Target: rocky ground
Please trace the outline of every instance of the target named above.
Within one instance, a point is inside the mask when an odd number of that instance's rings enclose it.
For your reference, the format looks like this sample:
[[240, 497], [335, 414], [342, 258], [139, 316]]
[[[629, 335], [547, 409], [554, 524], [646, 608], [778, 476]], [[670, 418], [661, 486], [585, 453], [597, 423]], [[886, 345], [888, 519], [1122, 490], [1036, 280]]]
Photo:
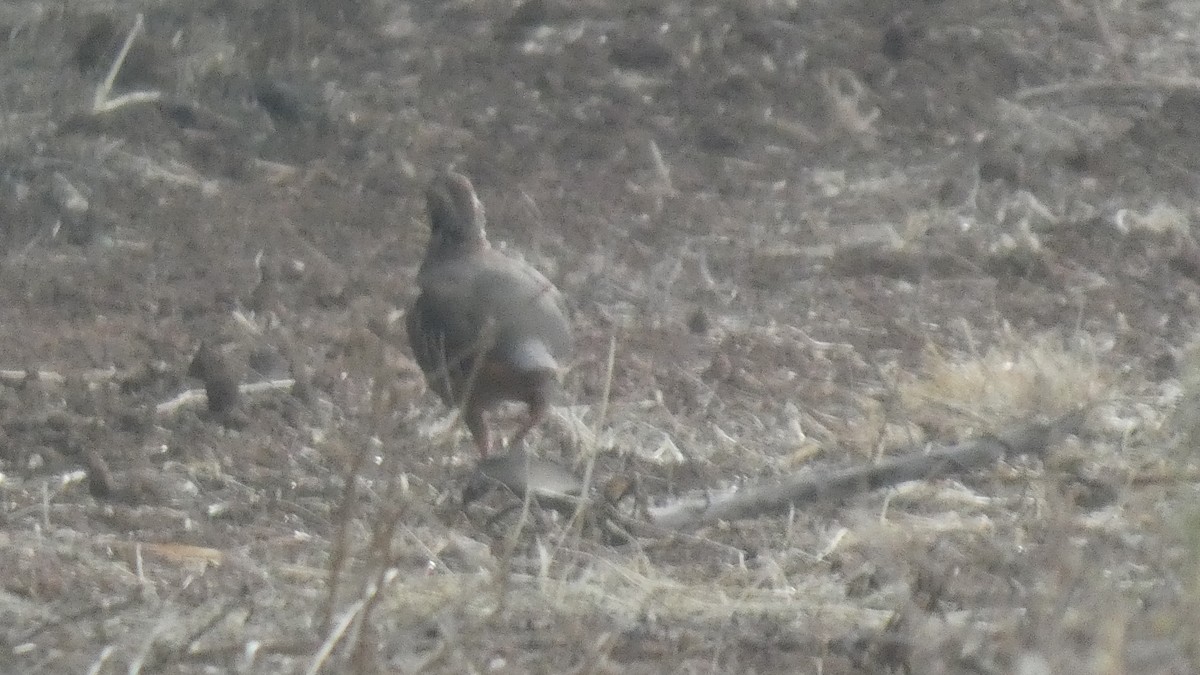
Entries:
[[[1192, 78], [1200, 20], [1190, 2], [1049, 2], [453, 0], [434, 3], [292, 0], [43, 3], [19, 0], [0, 5], [0, 672], [439, 672], [1186, 673], [1200, 671], [1200, 520], [1196, 447], [1200, 378], [1190, 345], [1200, 314], [1200, 250], [1190, 224], [1199, 215], [1200, 81]], [[479, 458], [461, 425], [424, 385], [404, 341], [403, 318], [428, 233], [421, 190], [446, 165], [471, 175], [488, 210], [490, 235], [543, 270], [569, 297], [577, 341], [554, 416], [529, 441], [536, 456], [589, 476], [602, 506], [574, 519], [496, 492], [464, 507], [461, 496]], [[634, 528], [674, 502], [877, 462], [1082, 409], [1085, 423], [1040, 455], [801, 508], [671, 533]], [[105, 83], [127, 35], [135, 35], [109, 87]]]

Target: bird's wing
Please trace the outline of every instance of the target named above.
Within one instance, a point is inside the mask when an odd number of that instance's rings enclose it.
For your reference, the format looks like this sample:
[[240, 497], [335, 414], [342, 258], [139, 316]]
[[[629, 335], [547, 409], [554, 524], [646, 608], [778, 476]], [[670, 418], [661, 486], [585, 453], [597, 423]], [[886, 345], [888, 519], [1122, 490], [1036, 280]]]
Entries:
[[486, 353], [506, 364], [522, 369], [557, 368], [556, 360], [569, 352], [571, 344], [570, 328], [563, 296], [546, 277], [524, 262], [490, 250], [463, 259], [443, 261], [423, 270], [419, 279], [422, 291], [408, 318], [410, 338], [415, 352], [424, 351], [425, 356], [417, 355], [422, 369], [448, 371], [451, 379], [468, 376], [477, 355]]
[[483, 266], [473, 285], [481, 307], [487, 307], [486, 314], [495, 323], [497, 346], [515, 364], [544, 361], [539, 352], [546, 357], [562, 358], [570, 351], [571, 343], [570, 325], [563, 295], [546, 277], [523, 261], [502, 257]]
[[416, 361], [424, 374], [427, 383], [442, 399], [448, 405], [452, 405], [456, 402], [462, 369], [453, 367], [447, 357], [444, 325], [436, 304], [423, 292], [413, 304], [406, 317], [406, 325], [409, 341]]

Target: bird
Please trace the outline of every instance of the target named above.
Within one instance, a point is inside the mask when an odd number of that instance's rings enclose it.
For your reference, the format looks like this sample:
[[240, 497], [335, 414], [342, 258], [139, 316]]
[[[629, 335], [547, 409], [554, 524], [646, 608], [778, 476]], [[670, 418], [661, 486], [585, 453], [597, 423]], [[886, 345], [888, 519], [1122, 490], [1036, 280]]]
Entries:
[[572, 332], [564, 296], [554, 284], [530, 264], [493, 248], [487, 237], [485, 209], [468, 177], [451, 170], [442, 170], [430, 182], [425, 193], [431, 236], [417, 275], [418, 295], [405, 316], [410, 347], [429, 387], [450, 407], [460, 406], [461, 415], [482, 457], [492, 449], [492, 436], [485, 415], [505, 401], [523, 402], [528, 406], [528, 416], [510, 442], [515, 445], [548, 414], [562, 363], [572, 349]]

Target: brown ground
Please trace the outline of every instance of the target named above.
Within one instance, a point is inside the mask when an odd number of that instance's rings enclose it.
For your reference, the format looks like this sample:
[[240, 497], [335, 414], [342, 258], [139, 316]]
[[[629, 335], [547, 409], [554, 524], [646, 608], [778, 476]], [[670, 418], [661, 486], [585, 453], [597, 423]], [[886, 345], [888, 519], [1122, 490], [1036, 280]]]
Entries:
[[[1189, 79], [1200, 21], [1191, 2], [598, 1], [313, 2], [294, 0], [50, 4], [21, 0], [0, 5], [0, 238], [0, 541], [0, 672], [642, 672], [1187, 673], [1200, 671], [1200, 526], [1188, 344], [1200, 317], [1200, 253], [1189, 224], [1199, 212], [1200, 84]], [[400, 328], [427, 233], [420, 188], [447, 163], [472, 176], [489, 210], [490, 232], [542, 268], [570, 297], [578, 337], [558, 413], [531, 442], [541, 455], [633, 479], [649, 505], [688, 492], [860, 464], [913, 444], [953, 441], [1094, 401], [1086, 431], [1036, 460], [670, 538], [621, 541], [550, 518], [486, 523], [503, 496], [458, 508], [474, 449], [415, 373]], [[296, 376], [301, 386], [253, 393], [230, 411], [210, 413], [201, 400], [155, 409], [200, 382], [187, 374], [200, 342], [210, 343], [238, 382]], [[111, 94], [158, 90], [163, 98], [93, 114], [93, 96], [140, 7], [146, 20]]]

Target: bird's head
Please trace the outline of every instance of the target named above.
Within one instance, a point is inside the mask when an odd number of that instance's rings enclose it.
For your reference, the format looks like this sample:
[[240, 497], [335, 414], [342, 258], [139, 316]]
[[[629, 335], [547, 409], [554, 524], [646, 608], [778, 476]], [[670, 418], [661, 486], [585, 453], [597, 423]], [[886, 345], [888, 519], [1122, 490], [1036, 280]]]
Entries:
[[447, 170], [435, 177], [426, 190], [427, 206], [431, 227], [430, 253], [448, 254], [488, 247], [485, 230], [486, 221], [484, 208], [468, 178], [461, 174]]

